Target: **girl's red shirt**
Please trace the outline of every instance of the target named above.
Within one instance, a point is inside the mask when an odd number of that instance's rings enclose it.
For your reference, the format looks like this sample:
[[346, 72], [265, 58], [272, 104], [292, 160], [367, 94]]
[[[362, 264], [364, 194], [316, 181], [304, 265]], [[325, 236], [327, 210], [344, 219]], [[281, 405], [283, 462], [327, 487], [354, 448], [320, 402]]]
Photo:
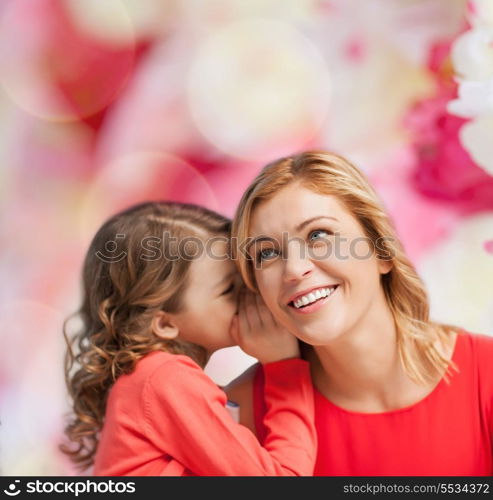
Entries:
[[154, 351], [138, 361], [134, 372], [119, 377], [110, 391], [106, 407], [105, 421], [99, 440], [93, 471], [94, 475], [117, 476], [128, 475], [173, 476], [266, 475], [270, 476], [297, 475], [312, 475], [316, 454], [316, 433], [314, 425], [314, 399], [308, 362], [300, 359], [289, 359], [264, 365], [265, 431], [263, 448], [249, 429], [235, 422], [226, 408], [227, 396], [190, 357]]

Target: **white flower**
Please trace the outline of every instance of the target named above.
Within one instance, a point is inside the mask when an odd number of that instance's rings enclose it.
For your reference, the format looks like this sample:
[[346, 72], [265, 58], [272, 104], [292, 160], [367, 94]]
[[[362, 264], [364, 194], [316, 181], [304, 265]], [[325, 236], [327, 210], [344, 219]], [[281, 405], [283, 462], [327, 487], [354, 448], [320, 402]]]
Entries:
[[493, 115], [493, 76], [488, 79], [483, 81], [464, 81], [460, 83], [458, 90], [458, 99], [453, 100], [448, 103], [448, 111], [452, 114], [466, 118], [469, 118]]
[[486, 79], [493, 75], [493, 26], [485, 27], [487, 26], [468, 31], [459, 37], [454, 43], [452, 49], [452, 61], [456, 72], [461, 79], [474, 81]]
[[461, 143], [471, 156], [475, 163], [491, 175], [493, 175], [493, 116], [478, 118], [463, 125], [460, 130], [459, 134]]
[[473, 27], [489, 26], [493, 25], [493, 0], [469, 0], [468, 5], [468, 19]]
[[459, 81], [458, 92], [458, 98], [449, 102], [447, 108], [449, 112], [458, 116], [471, 119], [468, 123], [464, 124], [459, 131], [459, 138], [461, 143], [471, 156], [475, 163], [489, 174], [493, 176], [493, 0], [468, 0], [468, 19], [473, 28], [462, 35], [454, 42], [451, 53], [453, 65]]

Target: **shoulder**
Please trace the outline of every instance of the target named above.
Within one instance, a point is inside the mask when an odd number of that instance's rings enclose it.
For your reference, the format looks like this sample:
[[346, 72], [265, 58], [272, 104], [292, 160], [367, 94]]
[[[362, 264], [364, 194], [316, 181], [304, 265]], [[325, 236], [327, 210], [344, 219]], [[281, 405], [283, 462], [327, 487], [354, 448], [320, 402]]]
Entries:
[[190, 377], [198, 377], [202, 379], [209, 380], [209, 379], [200, 366], [188, 356], [179, 354], [172, 354], [161, 351], [148, 355], [140, 361], [137, 370], [144, 379], [148, 382], [163, 382], [169, 385], [170, 383], [183, 382]]
[[152, 362], [148, 361], [141, 389], [140, 402], [146, 409], [150, 419], [151, 411], [158, 415], [160, 413], [155, 409], [160, 407], [161, 411], [181, 411], [186, 407], [202, 408], [217, 404], [223, 407], [226, 403], [226, 395], [203, 370], [200, 366], [187, 356], [183, 355], [162, 353], [153, 357]]
[[478, 351], [482, 352], [493, 353], [493, 336], [489, 335], [476, 333], [474, 334], [469, 334], [475, 343]]
[[462, 338], [462, 342], [466, 345], [467, 349], [479, 363], [483, 363], [487, 361], [491, 363], [493, 352], [493, 336], [478, 333], [474, 333], [463, 330], [459, 334]]
[[466, 337], [470, 345], [470, 349], [472, 354], [471, 358], [476, 366], [475, 372], [478, 385], [478, 389], [483, 405], [493, 427], [493, 370], [492, 366], [493, 356], [493, 337], [488, 335], [466, 332]]
[[110, 390], [107, 407], [124, 408], [127, 413], [133, 413], [144, 407], [146, 402], [156, 399], [168, 399], [173, 391], [180, 390], [180, 383], [183, 391], [183, 384], [188, 383], [191, 387], [190, 380], [194, 377], [189, 374], [201, 373], [201, 369], [190, 357], [172, 354], [161, 351], [154, 351], [148, 353], [138, 360], [132, 372], [119, 376]]
[[[460, 359], [465, 367], [469, 366], [472, 372], [477, 379], [482, 390], [493, 395], [493, 371], [492, 367], [493, 355], [493, 336], [465, 331], [464, 330], [459, 333], [458, 341], [462, 342], [463, 347], [461, 351], [463, 353]], [[459, 365], [459, 370], [462, 368]]]
[[174, 387], [181, 387], [192, 379], [194, 380], [199, 379], [209, 380], [202, 368], [189, 357], [185, 355], [173, 354], [162, 351], [155, 351], [145, 355], [145, 356], [138, 360], [134, 370], [129, 374], [123, 375], [119, 377], [115, 384], [118, 392], [125, 393], [139, 391], [148, 392], [149, 388], [157, 388], [159, 392], [170, 390]]
[[493, 357], [493, 337], [489, 335], [479, 334], [469, 334], [477, 360], [479, 369], [485, 376], [488, 373], [493, 385], [493, 371], [492, 367]]
[[254, 382], [255, 376], [260, 365], [259, 363], [255, 363], [246, 370], [239, 376], [229, 383], [224, 389], [229, 400], [238, 404], [240, 408], [240, 423], [255, 432], [255, 423], [253, 403], [254, 393]]

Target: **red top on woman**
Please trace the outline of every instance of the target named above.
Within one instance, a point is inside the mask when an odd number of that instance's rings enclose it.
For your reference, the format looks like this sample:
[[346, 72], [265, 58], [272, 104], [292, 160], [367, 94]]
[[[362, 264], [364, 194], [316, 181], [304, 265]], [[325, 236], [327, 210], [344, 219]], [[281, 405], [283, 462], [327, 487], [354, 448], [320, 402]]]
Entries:
[[[382, 413], [362, 413], [346, 410], [332, 403], [315, 389], [315, 419], [318, 436], [318, 454], [314, 475], [389, 475], [493, 475], [493, 337], [462, 332], [457, 337], [452, 359], [460, 371], [452, 373], [449, 386], [443, 378], [432, 392], [422, 400], [408, 407]], [[256, 427], [261, 441], [266, 433], [261, 421], [265, 411], [262, 399], [262, 369], [256, 371], [254, 383], [254, 410]]]
[[225, 407], [226, 396], [190, 357], [154, 351], [139, 360], [133, 372], [119, 377], [110, 391], [106, 407], [105, 419], [95, 458], [94, 474], [111, 476], [132, 475], [173, 476], [206, 475], [312, 475], [316, 452], [316, 433], [313, 420], [313, 393], [308, 362], [296, 358], [265, 364], [265, 400], [268, 406], [265, 421], [270, 430], [263, 449], [251, 430], [235, 422]]

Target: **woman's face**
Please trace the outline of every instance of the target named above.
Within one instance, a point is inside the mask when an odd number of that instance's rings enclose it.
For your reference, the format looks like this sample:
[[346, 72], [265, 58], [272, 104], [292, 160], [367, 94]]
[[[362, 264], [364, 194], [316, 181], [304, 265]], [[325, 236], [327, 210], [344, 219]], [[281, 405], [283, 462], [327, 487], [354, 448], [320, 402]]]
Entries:
[[317, 193], [296, 182], [285, 187], [269, 200], [263, 202], [255, 208], [250, 228], [250, 236], [259, 239], [249, 247], [248, 253], [253, 257], [255, 269], [254, 273], [259, 290], [266, 304], [278, 321], [301, 340], [312, 345], [323, 345], [358, 327], [369, 326], [377, 321], [378, 312], [387, 306], [380, 280], [381, 274], [390, 271], [391, 263], [375, 258], [371, 245], [358, 221], [336, 197]]
[[[228, 256], [228, 249], [225, 241], [215, 241], [202, 255], [191, 262], [189, 278], [189, 283], [183, 298], [183, 311], [171, 315], [179, 330], [179, 338], [203, 346], [210, 354], [218, 349], [234, 345], [234, 341], [231, 335], [231, 325], [233, 317], [237, 310], [236, 294], [237, 290], [238, 274], [233, 262]], [[223, 259], [226, 255], [229, 259]]]

